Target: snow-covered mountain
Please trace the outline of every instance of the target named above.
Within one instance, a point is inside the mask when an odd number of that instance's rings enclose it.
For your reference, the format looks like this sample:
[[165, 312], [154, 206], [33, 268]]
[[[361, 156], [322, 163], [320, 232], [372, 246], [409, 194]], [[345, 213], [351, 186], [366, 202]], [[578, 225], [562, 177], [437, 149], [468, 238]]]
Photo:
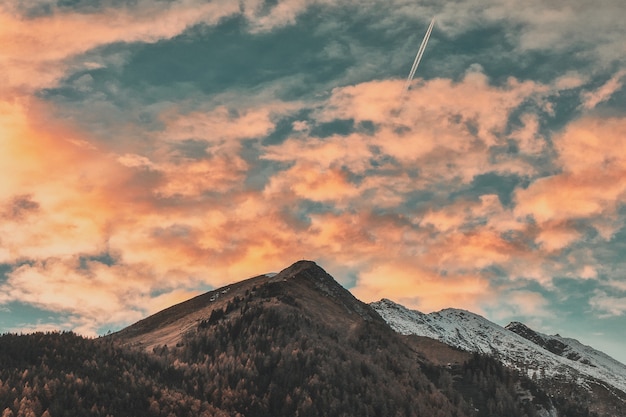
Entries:
[[402, 334], [412, 334], [432, 338], [463, 350], [491, 355], [507, 365], [526, 372], [529, 377], [557, 379], [576, 382], [584, 387], [591, 389], [595, 385], [600, 385], [619, 398], [626, 398], [626, 366], [606, 355], [573, 339], [547, 335], [537, 332], [518, 322], [514, 322], [505, 327], [500, 326], [479, 315], [459, 309], [448, 309], [428, 314], [406, 308], [387, 299], [370, 304], [393, 329]]

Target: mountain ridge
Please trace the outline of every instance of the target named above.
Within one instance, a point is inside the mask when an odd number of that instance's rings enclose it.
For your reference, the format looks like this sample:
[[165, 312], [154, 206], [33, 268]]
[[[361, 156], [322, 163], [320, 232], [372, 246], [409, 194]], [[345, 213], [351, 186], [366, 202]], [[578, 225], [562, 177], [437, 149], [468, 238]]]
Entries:
[[519, 370], [530, 377], [546, 380], [556, 379], [571, 381], [590, 391], [595, 385], [602, 386], [617, 399], [619, 404], [626, 407], [626, 366], [602, 352], [582, 344], [575, 339], [544, 335], [519, 322], [512, 322], [506, 328], [498, 325], [477, 314], [464, 310], [450, 308], [427, 314], [407, 308], [388, 299], [384, 299], [370, 304], [396, 332], [407, 335], [411, 334], [429, 337], [466, 351], [490, 355], [496, 358], [506, 365]]
[[[172, 415], [257, 417], [378, 416], [496, 417], [598, 417], [588, 407], [595, 399], [568, 388], [573, 385], [565, 381], [553, 396], [524, 374], [506, 367], [494, 357], [468, 353], [430, 338], [412, 335], [404, 336], [395, 331], [375, 309], [356, 298], [318, 265], [309, 261], [299, 261], [277, 274], [264, 274], [216, 289], [165, 309], [111, 335], [96, 339], [87, 339], [71, 334], [4, 335], [0, 340], [0, 404], [8, 404], [2, 415], [72, 415], [89, 416], [128, 415], [128, 409], [137, 417], [168, 417]], [[611, 417], [618, 414], [602, 413], [599, 417]]]

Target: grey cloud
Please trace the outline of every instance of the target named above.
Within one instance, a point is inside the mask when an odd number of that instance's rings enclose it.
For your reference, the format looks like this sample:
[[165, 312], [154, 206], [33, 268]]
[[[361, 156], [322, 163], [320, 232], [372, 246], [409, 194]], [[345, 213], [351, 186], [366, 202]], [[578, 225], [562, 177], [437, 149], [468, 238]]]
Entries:
[[33, 200], [31, 195], [18, 195], [13, 197], [10, 201], [4, 204], [4, 208], [0, 212], [0, 213], [4, 218], [12, 220], [18, 220], [22, 219], [31, 213], [37, 212], [40, 207], [39, 203]]

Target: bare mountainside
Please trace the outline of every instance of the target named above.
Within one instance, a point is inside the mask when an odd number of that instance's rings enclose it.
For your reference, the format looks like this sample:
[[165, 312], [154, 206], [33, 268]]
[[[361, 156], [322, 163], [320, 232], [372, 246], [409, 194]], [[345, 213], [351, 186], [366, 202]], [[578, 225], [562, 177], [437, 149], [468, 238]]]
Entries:
[[168, 308], [134, 324], [110, 336], [114, 339], [129, 345], [142, 347], [149, 351], [155, 347], [164, 345], [173, 346], [180, 342], [184, 335], [193, 330], [204, 320], [209, 319], [214, 311], [225, 311], [230, 303], [248, 296], [252, 300], [260, 290], [263, 295], [268, 289], [280, 296], [274, 303], [293, 301], [297, 298], [300, 305], [307, 310], [311, 318], [326, 323], [329, 327], [339, 328], [351, 325], [352, 320], [378, 321], [384, 323], [380, 316], [366, 304], [358, 300], [315, 263], [301, 260], [277, 274], [265, 274], [238, 282], [206, 293]]

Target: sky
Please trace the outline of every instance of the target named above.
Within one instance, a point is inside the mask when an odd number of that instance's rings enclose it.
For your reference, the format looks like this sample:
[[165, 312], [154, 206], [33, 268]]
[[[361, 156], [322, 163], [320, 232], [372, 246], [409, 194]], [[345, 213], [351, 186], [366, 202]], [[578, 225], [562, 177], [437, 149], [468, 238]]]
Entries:
[[[114, 331], [191, 296], [259, 274], [278, 271], [303, 258], [315, 261], [365, 303], [386, 298], [426, 313], [449, 307], [468, 309], [502, 325], [517, 319], [542, 332], [576, 338], [626, 363], [626, 31], [623, 0], [276, 0], [3, 0], [0, 11], [0, 332], [62, 329], [95, 336]], [[431, 18], [436, 20], [427, 48], [408, 91], [402, 89]]]

